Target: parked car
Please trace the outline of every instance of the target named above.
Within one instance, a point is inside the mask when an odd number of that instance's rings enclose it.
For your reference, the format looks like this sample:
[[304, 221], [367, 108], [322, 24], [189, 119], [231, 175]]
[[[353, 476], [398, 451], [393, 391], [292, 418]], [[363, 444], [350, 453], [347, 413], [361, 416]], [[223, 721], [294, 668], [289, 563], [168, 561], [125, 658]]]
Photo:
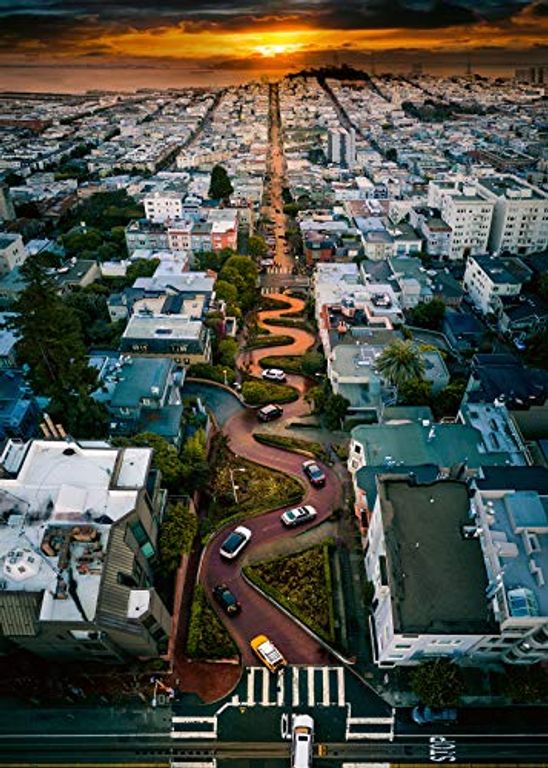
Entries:
[[288, 664], [286, 660], [274, 644], [264, 635], [259, 635], [250, 640], [250, 646], [257, 656], [268, 669], [273, 672]]
[[284, 525], [288, 527], [294, 527], [303, 524], [312, 520], [317, 516], [317, 511], [314, 506], [307, 505], [285, 511], [281, 516], [281, 520]]
[[262, 371], [262, 377], [264, 380], [280, 382], [285, 382], [287, 377], [284, 371], [280, 369], [274, 368], [270, 368]]
[[457, 710], [453, 708], [436, 709], [426, 706], [415, 706], [412, 711], [412, 718], [414, 722], [420, 725], [424, 725], [434, 723], [453, 723], [457, 721]]
[[274, 404], [270, 404], [265, 406], [258, 410], [257, 415], [258, 419], [263, 422], [268, 422], [277, 419], [283, 415], [283, 408]]
[[252, 534], [250, 530], [243, 526], [238, 526], [234, 531], [230, 533], [221, 546], [220, 551], [220, 555], [226, 559], [233, 559], [237, 557], [250, 540]]
[[302, 466], [304, 471], [312, 486], [319, 488], [324, 487], [326, 482], [326, 477], [324, 473], [316, 462], [312, 460], [309, 460], [304, 462]]
[[234, 594], [229, 589], [226, 584], [215, 585], [213, 589], [213, 595], [215, 599], [227, 614], [231, 616], [238, 614], [241, 610], [241, 606]]

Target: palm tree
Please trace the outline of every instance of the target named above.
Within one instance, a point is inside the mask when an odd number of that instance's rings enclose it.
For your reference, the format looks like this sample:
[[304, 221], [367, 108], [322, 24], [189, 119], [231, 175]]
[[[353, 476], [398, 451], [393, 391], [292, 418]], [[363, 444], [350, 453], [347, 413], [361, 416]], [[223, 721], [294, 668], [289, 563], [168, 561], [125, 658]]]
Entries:
[[425, 371], [425, 367], [423, 358], [419, 349], [412, 341], [394, 340], [383, 351], [376, 361], [376, 369], [379, 374], [393, 386], [400, 387], [408, 381], [416, 379], [422, 379]]

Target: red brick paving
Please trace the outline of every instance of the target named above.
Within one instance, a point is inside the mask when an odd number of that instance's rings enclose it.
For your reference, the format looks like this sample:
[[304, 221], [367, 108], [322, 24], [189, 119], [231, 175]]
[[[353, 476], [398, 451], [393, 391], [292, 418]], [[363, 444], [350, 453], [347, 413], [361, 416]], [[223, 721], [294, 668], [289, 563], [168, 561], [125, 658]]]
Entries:
[[212, 703], [226, 696], [238, 684], [242, 671], [240, 664], [236, 663], [194, 661], [183, 659], [177, 659], [174, 670], [172, 684], [181, 691], [187, 693], [195, 693], [206, 704]]

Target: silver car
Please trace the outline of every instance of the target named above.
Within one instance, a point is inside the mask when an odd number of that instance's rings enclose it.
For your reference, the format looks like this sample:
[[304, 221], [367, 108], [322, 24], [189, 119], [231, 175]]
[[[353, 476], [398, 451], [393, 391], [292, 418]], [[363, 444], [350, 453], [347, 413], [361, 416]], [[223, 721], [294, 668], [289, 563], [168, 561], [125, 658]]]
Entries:
[[294, 527], [303, 524], [312, 520], [317, 516], [317, 511], [315, 507], [308, 505], [288, 510], [281, 515], [281, 520], [284, 525], [288, 527]]

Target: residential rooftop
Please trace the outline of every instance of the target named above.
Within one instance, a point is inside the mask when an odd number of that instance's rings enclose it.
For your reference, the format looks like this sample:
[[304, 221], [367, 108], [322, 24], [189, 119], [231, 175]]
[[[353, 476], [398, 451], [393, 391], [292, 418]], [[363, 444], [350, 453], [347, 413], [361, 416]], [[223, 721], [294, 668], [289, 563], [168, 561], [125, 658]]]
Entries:
[[467, 485], [462, 482], [445, 480], [426, 485], [410, 485], [407, 478], [381, 477], [379, 479], [379, 493], [386, 546], [388, 579], [391, 592], [393, 616], [396, 631], [401, 633], [440, 634], [486, 634], [497, 630], [489, 613], [489, 605], [485, 593], [488, 582], [481, 546], [478, 538], [464, 538], [462, 527], [470, 523], [470, 502]]

